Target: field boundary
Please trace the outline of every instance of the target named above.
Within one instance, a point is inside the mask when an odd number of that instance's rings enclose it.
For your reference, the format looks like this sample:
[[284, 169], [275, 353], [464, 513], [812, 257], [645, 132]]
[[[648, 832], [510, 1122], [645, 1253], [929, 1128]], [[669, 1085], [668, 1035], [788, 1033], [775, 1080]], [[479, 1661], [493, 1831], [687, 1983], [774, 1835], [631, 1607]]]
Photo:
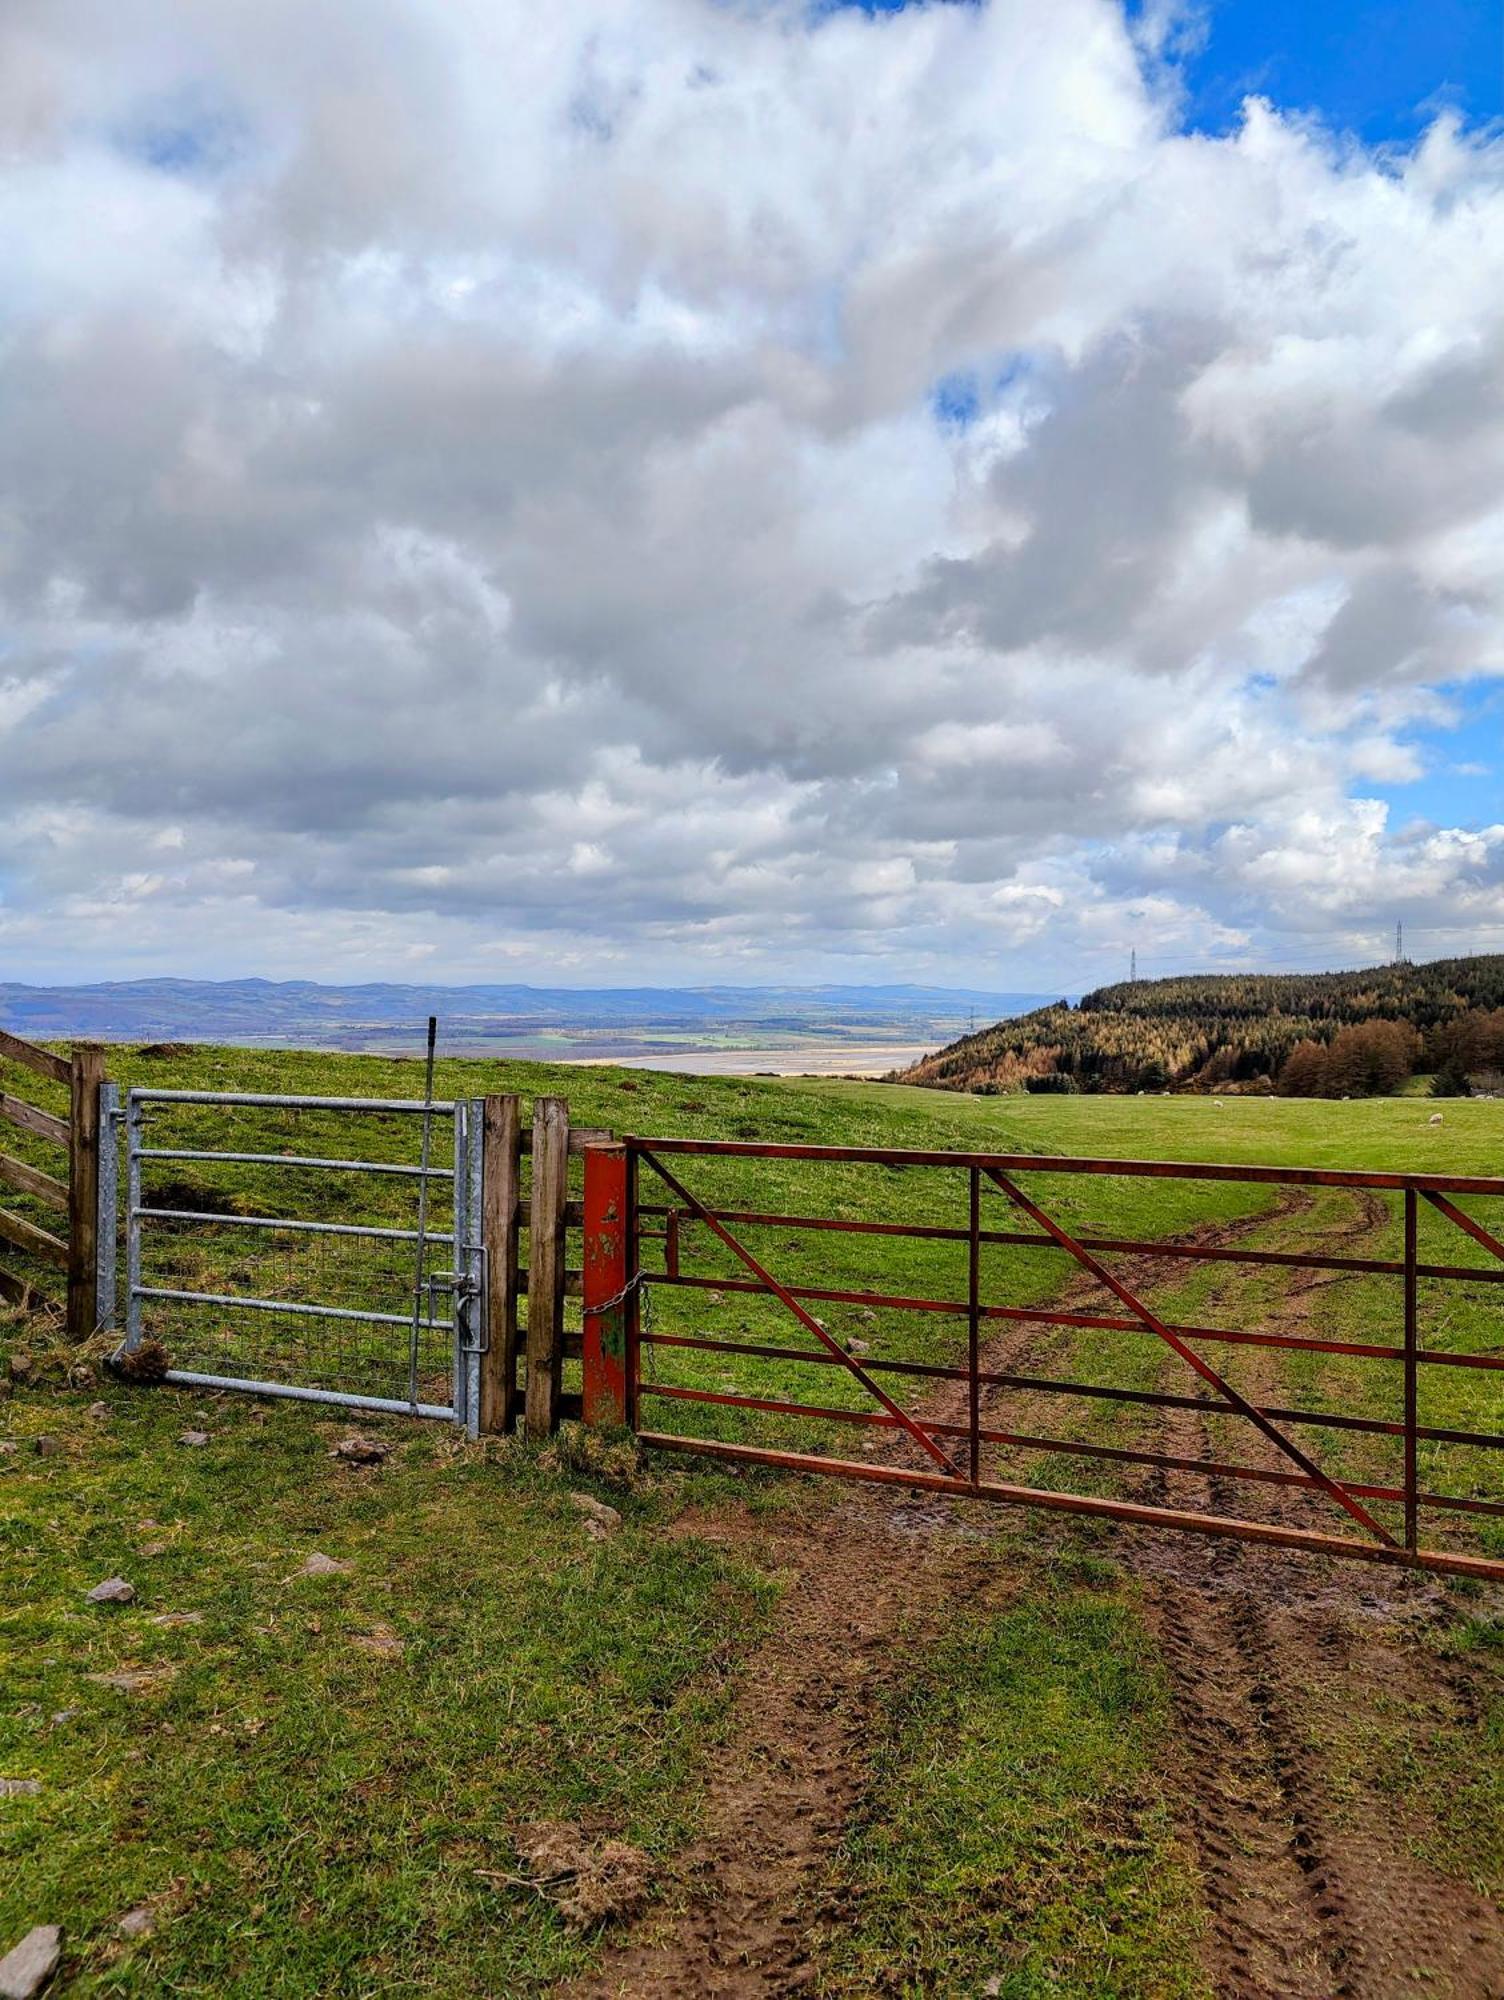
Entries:
[[[68, 1092], [68, 1112], [63, 1117], [15, 1093], [0, 1088], [0, 1120], [66, 1153], [66, 1179], [0, 1150], [0, 1186], [17, 1192], [66, 1217], [65, 1235], [0, 1207], [0, 1241], [36, 1261], [65, 1272], [67, 1333], [74, 1339], [86, 1339], [101, 1322], [103, 1304], [96, 1281], [100, 1191], [100, 1093], [106, 1077], [103, 1050], [96, 1044], [76, 1043], [66, 1058], [5, 1030], [0, 1030], [0, 1059]], [[0, 1296], [22, 1303], [33, 1289], [30, 1279], [0, 1267]]]
[[[899, 1485], [1504, 1581], [1504, 1562], [1421, 1544], [1421, 1514], [1504, 1516], [1504, 1500], [1423, 1489], [1418, 1474], [1419, 1441], [1504, 1451], [1501, 1433], [1421, 1424], [1417, 1390], [1423, 1369], [1504, 1370], [1504, 1354], [1453, 1351], [1420, 1343], [1419, 1279], [1504, 1283], [1504, 1243], [1451, 1197], [1504, 1199], [1504, 1178], [1108, 1159], [635, 1137], [587, 1153], [584, 1410], [588, 1422], [627, 1421], [653, 1446], [790, 1470]], [[980, 1364], [980, 1328], [997, 1319], [1154, 1336], [1187, 1367], [1195, 1396], [1077, 1381], [1030, 1382], [1057, 1394], [1165, 1405], [1197, 1404], [1245, 1422], [1284, 1458], [1275, 1469], [1003, 1430], [981, 1422], [982, 1389], [1016, 1385]], [[1394, 1191], [1403, 1196], [1403, 1257], [1361, 1258], [1071, 1234], [1016, 1179], [1040, 1174], [1235, 1181], [1261, 1185]], [[1403, 1339], [1397, 1343], [1171, 1323], [1095, 1254], [1096, 1246], [1140, 1257], [1171, 1256], [1399, 1277], [1403, 1288]], [[718, 1207], [698, 1197], [667, 1163], [669, 1159], [767, 1159], [960, 1172], [969, 1191], [967, 1228]], [[1362, 1537], [983, 1478], [984, 1444], [1200, 1473], [1235, 1482], [1301, 1487], [1330, 1502]], [[781, 1282], [742, 1238], [748, 1230], [771, 1228], [945, 1239], [969, 1246], [965, 1299]], [[1200, 1350], [1220, 1343], [1336, 1355], [1396, 1370], [1401, 1408], [1393, 1419], [1337, 1410], [1267, 1407], [1244, 1396]], [[643, 1425], [640, 1408], [647, 1398], [829, 1424], [878, 1427], [906, 1437], [922, 1462], [917, 1471]], [[847, 1407], [654, 1380], [644, 1374], [643, 1354], [660, 1348], [836, 1369], [864, 1392], [865, 1406]], [[645, 1330], [640, 1300], [660, 1288], [710, 1289], [771, 1297], [814, 1343], [801, 1348]], [[965, 1317], [968, 1335], [965, 1366], [861, 1357], [830, 1334], [808, 1305], [819, 1302]], [[1107, 1313], [985, 1303], [980, 1288], [982, 1243], [1022, 1244], [1063, 1254], [1125, 1310]], [[1303, 1426], [1364, 1431], [1400, 1441], [1405, 1465], [1399, 1484], [1332, 1478], [1292, 1434]], [[883, 1386], [882, 1378], [913, 1376], [965, 1385], [969, 1413], [965, 1423], [913, 1417]], [[1487, 1263], [1467, 1265], [1421, 1260], [1417, 1227], [1423, 1203], [1486, 1253]], [[682, 1245], [690, 1222], [703, 1226], [744, 1274], [686, 1270]], [[997, 1189], [1033, 1230], [983, 1230], [980, 1204], [983, 1185]], [[637, 1183], [646, 1168], [669, 1200], [640, 1203]], [[662, 1244], [661, 1268], [644, 1264], [644, 1240]], [[1401, 1511], [1393, 1532], [1380, 1516], [1388, 1506]]]

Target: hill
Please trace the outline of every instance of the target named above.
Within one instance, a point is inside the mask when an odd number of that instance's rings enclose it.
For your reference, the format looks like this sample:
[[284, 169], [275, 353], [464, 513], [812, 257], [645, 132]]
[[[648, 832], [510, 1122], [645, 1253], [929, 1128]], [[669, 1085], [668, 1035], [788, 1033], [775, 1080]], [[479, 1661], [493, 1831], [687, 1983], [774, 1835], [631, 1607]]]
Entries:
[[518, 985], [329, 985], [306, 981], [159, 979], [48, 987], [0, 982], [0, 1026], [35, 1040], [87, 1037], [111, 1041], [183, 1041], [386, 1051], [421, 1046], [425, 1017], [438, 1016], [441, 1048], [457, 1054], [560, 1055], [611, 1060], [671, 1053], [685, 1046], [761, 1046], [785, 1040], [829, 1045], [837, 1054], [848, 1043], [878, 1040], [919, 1048], [979, 1018], [995, 1019], [1036, 1005], [1046, 996], [898, 985], [736, 986], [581, 988]]
[[1382, 1095], [1416, 1072], [1431, 1072], [1445, 1092], [1494, 1087], [1504, 1069], [1504, 955], [1488, 955], [1331, 973], [1193, 976], [1118, 984], [1086, 994], [1074, 1008], [1064, 1000], [961, 1038], [900, 1074], [899, 1082], [987, 1094], [1020, 1090], [1106, 1092], [1176, 1089], [1280, 1089], [1292, 1095]]

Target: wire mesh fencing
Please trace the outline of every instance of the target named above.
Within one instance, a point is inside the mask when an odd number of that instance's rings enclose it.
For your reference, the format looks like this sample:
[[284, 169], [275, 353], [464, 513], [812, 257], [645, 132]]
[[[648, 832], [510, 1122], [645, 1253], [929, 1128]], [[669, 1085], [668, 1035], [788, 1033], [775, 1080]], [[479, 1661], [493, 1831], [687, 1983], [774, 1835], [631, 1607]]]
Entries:
[[482, 1119], [468, 1100], [434, 1102], [300, 1097], [265, 1094], [135, 1090], [126, 1101], [125, 1349], [156, 1341], [167, 1351], [168, 1379], [455, 1419], [473, 1426], [475, 1365], [482, 1346], [482, 1257], [478, 1221]]

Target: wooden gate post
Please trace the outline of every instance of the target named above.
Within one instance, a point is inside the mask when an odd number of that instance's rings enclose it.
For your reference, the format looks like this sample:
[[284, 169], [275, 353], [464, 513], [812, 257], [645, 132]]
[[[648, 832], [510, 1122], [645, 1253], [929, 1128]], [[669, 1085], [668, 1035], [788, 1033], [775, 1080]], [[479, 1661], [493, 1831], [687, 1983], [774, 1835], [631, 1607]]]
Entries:
[[487, 1346], [480, 1359], [479, 1429], [481, 1433], [505, 1433], [512, 1428], [517, 1414], [518, 1290], [518, 1252], [520, 1209], [521, 1105], [518, 1096], [497, 1094], [483, 1099], [482, 1237], [485, 1248]]
[[616, 1143], [592, 1145], [585, 1151], [583, 1281], [584, 1316], [582, 1417], [588, 1426], [620, 1426], [627, 1421], [627, 1331], [629, 1318], [628, 1157], [624, 1144]]
[[100, 1137], [99, 1090], [105, 1071], [103, 1048], [95, 1044], [74, 1044], [70, 1066], [69, 1250], [67, 1272], [67, 1332], [72, 1339], [85, 1340], [95, 1331], [97, 1301], [98, 1198]]
[[547, 1437], [557, 1426], [562, 1378], [569, 1128], [567, 1099], [538, 1096], [534, 1105], [531, 1190], [529, 1216], [527, 1375], [525, 1397], [525, 1431], [533, 1440]]

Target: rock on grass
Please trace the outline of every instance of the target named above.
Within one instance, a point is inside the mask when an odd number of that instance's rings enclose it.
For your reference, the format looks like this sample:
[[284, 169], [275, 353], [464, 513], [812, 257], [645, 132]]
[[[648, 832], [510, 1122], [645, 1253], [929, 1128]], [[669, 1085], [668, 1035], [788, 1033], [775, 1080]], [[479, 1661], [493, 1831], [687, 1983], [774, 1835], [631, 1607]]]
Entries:
[[0, 2000], [30, 2000], [43, 1989], [56, 1970], [61, 1956], [61, 1932], [57, 1926], [43, 1925], [34, 1927], [0, 1962]]
[[135, 1587], [122, 1577], [114, 1576], [101, 1582], [85, 1593], [87, 1602], [124, 1605], [134, 1601], [136, 1597]]
[[616, 1509], [584, 1493], [572, 1491], [569, 1496], [571, 1503], [585, 1518], [586, 1531], [593, 1539], [602, 1540], [614, 1535], [622, 1526], [622, 1517]]
[[329, 1557], [321, 1552], [315, 1551], [309, 1555], [294, 1575], [299, 1576], [320, 1576], [347, 1573], [354, 1567], [350, 1562]]

